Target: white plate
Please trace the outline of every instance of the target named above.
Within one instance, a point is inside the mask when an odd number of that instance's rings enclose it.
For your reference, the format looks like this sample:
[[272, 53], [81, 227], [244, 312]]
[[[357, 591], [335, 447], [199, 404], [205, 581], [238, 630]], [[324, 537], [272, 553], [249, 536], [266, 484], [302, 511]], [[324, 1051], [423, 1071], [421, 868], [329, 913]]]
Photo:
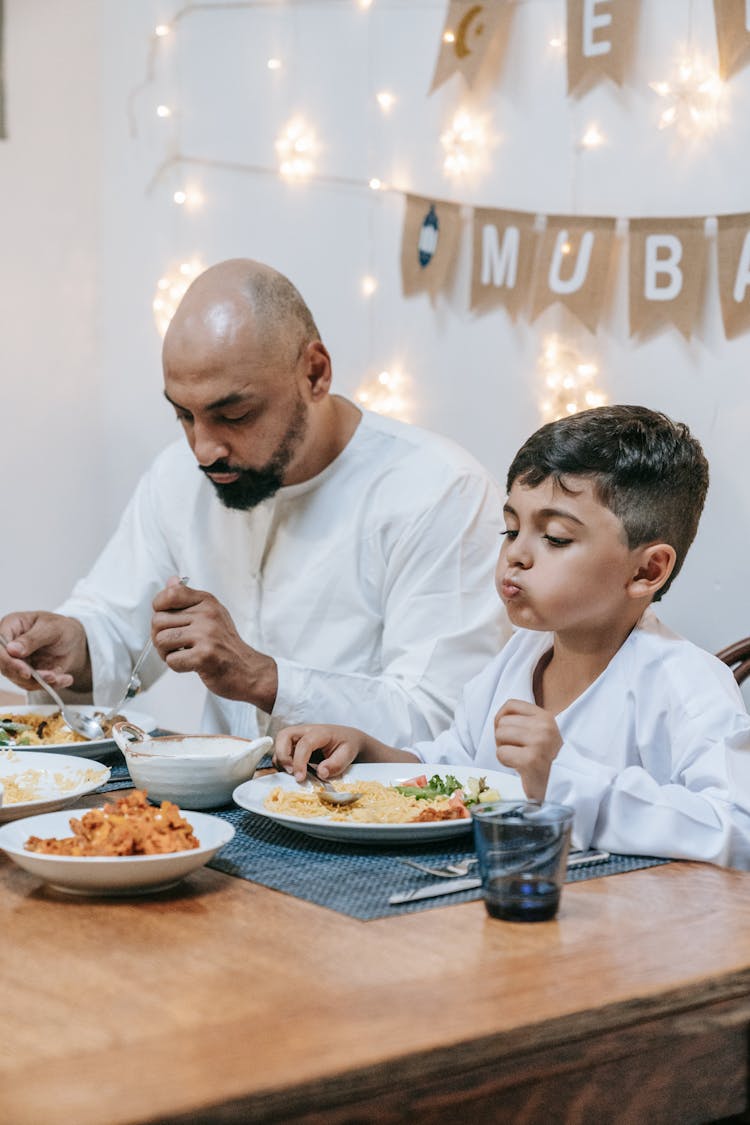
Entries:
[[30, 817], [0, 826], [0, 847], [14, 863], [57, 889], [76, 894], [91, 895], [125, 895], [155, 892], [172, 886], [192, 871], [206, 864], [221, 847], [232, 839], [234, 832], [232, 825], [217, 817], [198, 812], [181, 810], [201, 843], [199, 848], [187, 851], [156, 855], [105, 857], [74, 857], [47, 855], [24, 850], [24, 844], [32, 834], [42, 838], [71, 836], [70, 822], [71, 816], [80, 817], [91, 810], [80, 808]]
[[[234, 801], [243, 808], [293, 829], [318, 838], [377, 844], [428, 842], [460, 834], [471, 828], [471, 819], [404, 824], [371, 824], [364, 822], [343, 822], [324, 817], [311, 819], [270, 811], [264, 807], [264, 801], [274, 787], [279, 786], [292, 790], [298, 788], [297, 782], [288, 774], [277, 772], [254, 778], [238, 787], [233, 794]], [[386, 785], [399, 784], [415, 776], [451, 775], [464, 783], [471, 777], [486, 777], [488, 786], [498, 790], [501, 799], [525, 798], [520, 778], [516, 773], [487, 770], [480, 767], [438, 766], [416, 763], [355, 764], [347, 770], [342, 779], [349, 781], [374, 780]], [[301, 787], [311, 791], [315, 786], [308, 781]]]
[[[31, 769], [41, 774], [38, 780], [34, 779], [36, 786], [36, 796], [30, 800], [8, 804], [6, 794], [4, 802], [0, 804], [0, 823], [34, 814], [62, 808], [75, 802], [83, 795], [91, 792], [108, 781], [111, 773], [110, 768], [79, 757], [12, 749], [12, 758], [0, 749], [0, 786], [7, 779], [16, 777]], [[86, 781], [86, 773], [97, 775]]]
[[[58, 744], [46, 744], [38, 746], [20, 746], [15, 749], [31, 752], [57, 753], [68, 754], [73, 753], [80, 757], [91, 758], [117, 751], [117, 746], [112, 738], [84, 742], [70, 742]], [[6, 706], [0, 707], [0, 719], [13, 715], [34, 714], [49, 715], [57, 713], [60, 709], [53, 705], [38, 705], [28, 704], [14, 707]], [[125, 709], [118, 712], [125, 718], [147, 732], [153, 730], [157, 724], [153, 717], [144, 713]], [[106, 712], [107, 708], [99, 706], [72, 704], [73, 708], [87, 715], [96, 716]]]

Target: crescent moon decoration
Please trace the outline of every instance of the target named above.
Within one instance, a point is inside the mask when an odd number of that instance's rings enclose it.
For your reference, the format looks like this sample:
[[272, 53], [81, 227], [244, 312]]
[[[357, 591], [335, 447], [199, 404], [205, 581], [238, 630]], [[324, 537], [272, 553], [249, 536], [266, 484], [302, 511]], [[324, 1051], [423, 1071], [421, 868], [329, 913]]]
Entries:
[[[475, 4], [464, 15], [458, 25], [455, 34], [454, 51], [457, 58], [461, 59], [466, 57], [471, 53], [471, 49], [467, 44], [467, 39], [471, 29], [471, 25], [476, 18], [483, 10], [484, 4]], [[484, 30], [484, 24], [479, 24], [475, 30], [477, 36], [481, 35]]]

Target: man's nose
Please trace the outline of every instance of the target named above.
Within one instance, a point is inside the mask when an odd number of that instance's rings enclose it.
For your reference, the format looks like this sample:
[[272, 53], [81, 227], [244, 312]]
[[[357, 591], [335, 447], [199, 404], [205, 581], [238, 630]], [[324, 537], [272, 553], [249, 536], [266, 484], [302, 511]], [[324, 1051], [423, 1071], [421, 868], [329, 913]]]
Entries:
[[226, 442], [215, 430], [211, 425], [195, 420], [192, 435], [192, 450], [200, 466], [208, 467], [217, 461], [228, 459], [230, 451]]

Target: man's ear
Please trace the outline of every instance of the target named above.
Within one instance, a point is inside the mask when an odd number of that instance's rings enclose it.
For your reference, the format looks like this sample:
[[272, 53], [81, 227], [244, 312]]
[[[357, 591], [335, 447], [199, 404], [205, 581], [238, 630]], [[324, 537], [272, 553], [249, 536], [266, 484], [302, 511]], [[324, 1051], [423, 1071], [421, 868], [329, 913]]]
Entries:
[[634, 598], [652, 599], [666, 583], [674, 568], [676, 560], [676, 551], [671, 545], [664, 543], [656, 543], [640, 548], [636, 553], [636, 571], [628, 586], [628, 595]]
[[319, 402], [329, 393], [332, 379], [332, 368], [330, 356], [322, 342], [318, 340], [314, 340], [305, 346], [303, 353], [303, 377], [308, 400], [312, 402]]

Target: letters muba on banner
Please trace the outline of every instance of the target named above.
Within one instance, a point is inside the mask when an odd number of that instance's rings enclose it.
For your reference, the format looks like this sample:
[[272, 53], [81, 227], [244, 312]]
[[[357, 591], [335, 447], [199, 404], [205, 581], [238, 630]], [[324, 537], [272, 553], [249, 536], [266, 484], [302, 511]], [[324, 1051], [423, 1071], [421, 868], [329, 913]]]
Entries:
[[[532, 213], [484, 208], [472, 212], [472, 239], [471, 308], [478, 313], [502, 306], [514, 320], [522, 314], [532, 321], [555, 302], [569, 309], [591, 332], [595, 332], [605, 311], [616, 258], [616, 219], [607, 217], [549, 216], [544, 223]], [[701, 217], [631, 219], [627, 235], [630, 335], [645, 337], [671, 324], [689, 339], [701, 318], [704, 304], [709, 244], [705, 231], [706, 219]], [[447, 286], [458, 249], [460, 230], [459, 205], [407, 195], [402, 248], [402, 273], [404, 294], [428, 291], [433, 297]], [[718, 221], [719, 293], [726, 336], [730, 339], [750, 330], [750, 213], [719, 217]]]

